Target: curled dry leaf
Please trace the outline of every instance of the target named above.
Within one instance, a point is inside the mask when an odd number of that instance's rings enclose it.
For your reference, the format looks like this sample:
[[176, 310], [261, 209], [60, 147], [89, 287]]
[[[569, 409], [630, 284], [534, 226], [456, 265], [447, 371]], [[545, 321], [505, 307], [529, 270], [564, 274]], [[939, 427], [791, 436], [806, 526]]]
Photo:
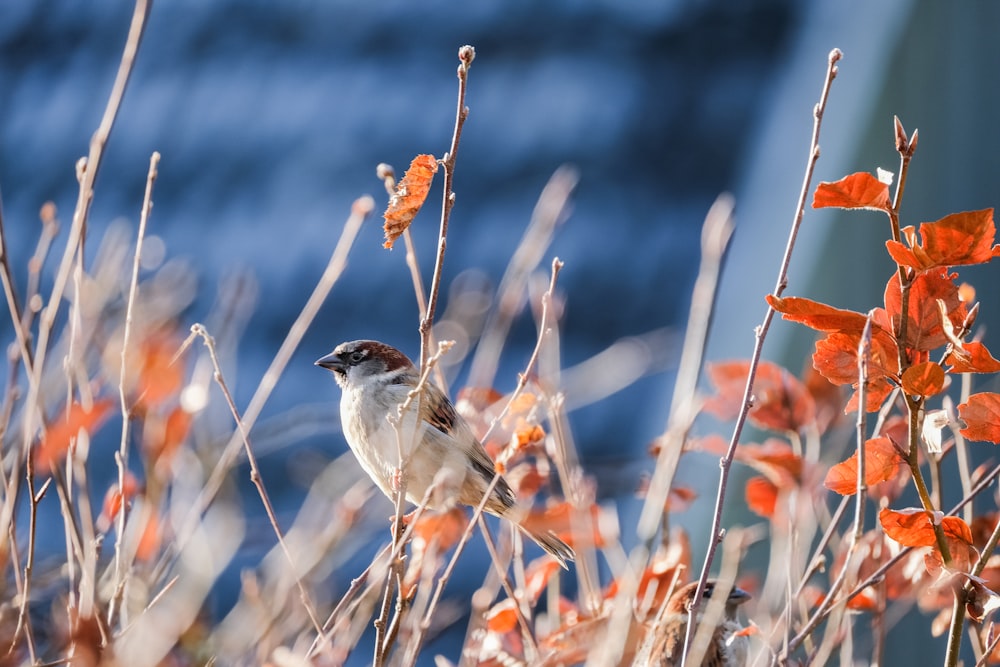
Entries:
[[415, 157], [403, 177], [399, 182], [384, 214], [385, 248], [391, 249], [395, 241], [410, 225], [424, 203], [438, 167], [438, 162], [433, 155], [423, 154]]

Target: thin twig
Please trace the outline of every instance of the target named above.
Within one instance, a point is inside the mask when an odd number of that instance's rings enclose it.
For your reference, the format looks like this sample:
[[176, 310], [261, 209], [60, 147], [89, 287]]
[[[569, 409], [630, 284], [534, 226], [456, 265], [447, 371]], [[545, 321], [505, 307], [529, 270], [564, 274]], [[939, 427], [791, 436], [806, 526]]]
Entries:
[[469, 373], [468, 387], [493, 387], [499, 359], [513, 320], [523, 305], [528, 280], [542, 260], [554, 236], [555, 229], [566, 216], [569, 208], [569, 199], [579, 179], [579, 173], [571, 167], [563, 166], [554, 172], [539, 197], [528, 225], [517, 248], [512, 256], [498, 287], [494, 307], [487, 319], [475, 353]]
[[[472, 534], [473, 530], [500, 478], [499, 471], [494, 476], [487, 488], [469, 523], [458, 542], [450, 560], [438, 580], [433, 594], [415, 637], [411, 640], [419, 648], [444, 589], [452, 574], [459, 558]], [[500, 414], [493, 420], [483, 440], [488, 440], [490, 434], [510, 410], [512, 404], [524, 389], [538, 361], [539, 353], [548, 330], [541, 326], [535, 348], [524, 370], [520, 375], [519, 382]], [[559, 272], [564, 264], [556, 257], [552, 264], [552, 274], [547, 294], [548, 298], [543, 297], [543, 321], [546, 320], [545, 310], [553, 292]]]
[[[687, 651], [696, 630], [695, 618], [709, 577], [714, 556], [723, 535], [721, 528], [722, 512], [731, 465], [752, 401], [753, 384], [761, 357], [764, 340], [775, 312], [769, 304], [762, 323], [756, 330], [755, 343], [749, 366], [747, 380], [740, 409], [726, 455], [720, 462], [720, 476], [707, 552], [689, 613], [689, 620], [684, 645], [684, 659], [682, 665], [686, 664]], [[779, 297], [787, 285], [787, 275], [792, 253], [802, 220], [815, 166], [819, 156], [819, 137], [821, 125], [831, 87], [838, 70], [836, 63], [842, 58], [840, 49], [833, 49], [828, 56], [828, 65], [819, 103], [814, 108], [814, 124], [807, 163], [798, 202], [777, 279], [774, 296]]]
[[222, 392], [233, 417], [242, 440], [250, 469], [250, 477], [257, 490], [279, 544], [290, 566], [292, 575], [299, 589], [302, 605], [319, 636], [323, 634], [322, 627], [318, 619], [308, 592], [302, 580], [296, 560], [289, 549], [282, 533], [272, 504], [263, 482], [259, 467], [250, 442], [248, 429], [244, 424], [223, 376], [221, 365], [217, 356], [213, 339], [201, 324], [194, 324], [191, 328], [192, 335], [200, 336], [209, 353], [214, 370], [214, 379]]
[[[243, 415], [243, 426], [250, 432], [289, 361], [325, 300], [345, 269], [348, 255], [363, 222], [374, 210], [374, 200], [368, 195], [355, 200], [342, 232], [325, 269], [316, 286], [294, 322], [259, 383]], [[170, 546], [174, 558], [181, 552], [198, 524], [202, 513], [211, 504], [237, 459], [243, 444], [239, 433], [234, 431], [177, 534], [177, 538]], [[159, 565], [159, 569], [165, 569], [166, 561]]]
[[456, 160], [463, 127], [470, 110], [465, 105], [468, 72], [475, 57], [475, 48], [467, 44], [459, 49], [458, 56], [460, 63], [457, 69], [457, 76], [459, 80], [456, 119], [450, 149], [441, 161], [445, 172], [440, 226], [434, 270], [429, 292], [429, 298], [426, 313], [420, 323], [421, 346], [420, 365], [421, 370], [430, 355], [430, 333], [437, 305], [441, 282], [448, 227], [451, 213], [455, 200], [453, 185]]
[[121, 365], [119, 377], [119, 394], [122, 419], [122, 430], [118, 453], [116, 457], [118, 468], [118, 489], [122, 496], [122, 504], [117, 517], [117, 534], [115, 542], [115, 593], [109, 603], [108, 618], [108, 625], [113, 626], [117, 606], [120, 602], [126, 585], [122, 544], [124, 539], [127, 507], [124, 496], [125, 480], [128, 468], [128, 443], [131, 418], [127, 395], [126, 380], [129, 366], [128, 349], [132, 332], [134, 310], [137, 293], [142, 250], [148, 219], [152, 206], [152, 191], [157, 175], [160, 154], [155, 151], [151, 155], [133, 260], [132, 272], [126, 308], [121, 351]]
[[[55, 321], [78, 250], [84, 237], [95, 181], [101, 164], [101, 160], [129, 80], [151, 7], [151, 0], [137, 0], [116, 78], [101, 121], [90, 142], [89, 153], [79, 170], [80, 188], [67, 243], [47, 305], [40, 320], [37, 342], [33, 360], [24, 339], [26, 334], [20, 327], [20, 316], [15, 312], [15, 326], [24, 359], [30, 370], [29, 382], [22, 427], [22, 450], [26, 465], [26, 474], [29, 478], [29, 488], [34, 494], [33, 483], [34, 472], [30, 451], [41, 409], [41, 376], [47, 349]], [[30, 567], [26, 567], [25, 593], [30, 592]], [[33, 542], [26, 557], [29, 564], [33, 560]], [[21, 602], [26, 606], [30, 600], [26, 599]]]
[[[858, 348], [859, 383], [857, 391], [858, 401], [858, 414], [856, 429], [857, 472], [855, 494], [855, 513], [853, 529], [845, 558], [838, 574], [822, 602], [809, 620], [796, 636], [787, 643], [779, 659], [783, 663], [813, 631], [827, 615], [853, 564], [853, 559], [864, 533], [864, 515], [867, 487], [865, 476], [866, 406], [869, 372], [871, 359], [872, 312], [869, 312]], [[840, 628], [834, 628], [830, 632], [838, 632]]]

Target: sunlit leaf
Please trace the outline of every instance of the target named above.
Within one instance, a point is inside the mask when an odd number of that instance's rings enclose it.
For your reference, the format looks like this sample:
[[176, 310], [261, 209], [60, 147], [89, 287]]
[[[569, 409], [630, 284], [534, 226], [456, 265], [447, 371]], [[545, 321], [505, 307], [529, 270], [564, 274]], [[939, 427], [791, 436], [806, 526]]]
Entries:
[[[815, 421], [815, 405], [811, 395], [801, 381], [783, 368], [771, 362], [763, 361], [758, 364], [752, 391], [754, 403], [748, 415], [752, 423], [761, 428], [797, 432]], [[732, 361], [708, 364], [707, 374], [719, 392], [705, 401], [704, 410], [723, 419], [733, 419], [739, 412], [749, 370], [749, 361]]]
[[594, 504], [577, 512], [571, 502], [565, 501], [547, 507], [541, 510], [532, 510], [520, 524], [530, 532], [544, 534], [550, 531], [570, 546], [592, 545], [598, 548], [603, 547], [607, 541], [602, 532], [600, 519], [602, 512], [600, 506]]
[[185, 367], [180, 359], [174, 360], [181, 343], [176, 338], [168, 333], [158, 332], [148, 336], [140, 345], [138, 355], [139, 373], [137, 389], [137, 403], [145, 409], [152, 408], [178, 396], [183, 386], [185, 377]]
[[968, 401], [958, 406], [959, 417], [966, 423], [966, 427], [961, 429], [960, 433], [969, 440], [978, 441], [987, 441], [996, 444], [1000, 444], [1000, 394], [989, 392], [982, 392], [970, 396]]
[[813, 208], [822, 208], [831, 207], [849, 209], [867, 209], [884, 211], [889, 211], [891, 207], [888, 185], [869, 173], [859, 172], [847, 176], [835, 182], [822, 182], [817, 186], [812, 204]]
[[949, 373], [991, 373], [1000, 372], [1000, 361], [994, 358], [981, 342], [963, 342], [964, 355], [957, 354], [953, 351], [949, 353], [945, 360], [946, 364], [950, 365]]
[[408, 228], [426, 200], [434, 175], [438, 168], [438, 162], [433, 155], [422, 154], [415, 157], [403, 177], [398, 183], [384, 215], [385, 248], [392, 248], [395, 241]]
[[[880, 437], [867, 440], [864, 445], [865, 461], [865, 484], [869, 486], [883, 482], [893, 478], [902, 470], [905, 462], [887, 437]], [[858, 465], [858, 456], [856, 451], [849, 458], [831, 467], [823, 483], [827, 488], [841, 495], [853, 495], [857, 489]]]
[[[965, 303], [960, 300], [957, 286], [954, 281], [958, 274], [949, 274], [945, 268], [936, 268], [917, 274], [910, 287], [905, 345], [909, 349], [920, 351], [928, 351], [943, 346], [948, 342], [943, 329], [941, 310], [937, 301], [941, 299], [953, 327], [960, 328], [968, 312]], [[894, 272], [887, 284], [884, 295], [886, 310], [892, 318], [894, 325], [894, 330], [898, 330], [902, 314], [902, 297], [898, 273]]]
[[81, 429], [92, 435], [103, 423], [114, 403], [109, 398], [95, 401], [89, 409], [75, 402], [60, 416], [53, 419], [43, 433], [36, 451], [36, 471], [42, 475], [48, 474], [54, 466], [59, 464], [66, 455], [72, 443], [77, 437]]
[[415, 548], [426, 548], [433, 543], [436, 544], [436, 548], [441, 551], [446, 551], [456, 544], [464, 532], [468, 523], [468, 517], [464, 509], [460, 507], [455, 507], [448, 511], [440, 513], [434, 512], [426, 512], [420, 516], [413, 528], [413, 542]]
[[864, 329], [867, 319], [866, 315], [852, 311], [840, 309], [802, 297], [777, 297], [767, 294], [766, 299], [768, 304], [778, 312], [782, 313], [783, 319], [801, 323], [818, 331], [831, 332], [855, 332], [860, 333]]
[[[931, 518], [925, 510], [916, 508], [898, 511], [883, 508], [879, 514], [879, 520], [887, 536], [903, 546], [920, 547], [933, 547], [933, 552], [930, 556], [931, 561], [924, 560], [930, 570], [934, 567], [934, 561], [940, 562], [941, 556], [937, 549], [937, 541]], [[972, 544], [972, 535], [970, 527], [960, 517], [950, 516], [939, 516], [940, 524], [952, 556], [954, 568], [966, 572], [975, 554]]]
[[745, 490], [745, 499], [749, 509], [764, 518], [772, 518], [775, 512], [779, 491], [777, 486], [764, 476], [754, 476], [747, 480]]
[[[890, 256], [899, 264], [921, 271], [936, 267], [979, 264], [987, 262], [1000, 254], [1000, 245], [993, 244], [996, 232], [992, 208], [982, 210], [957, 213], [946, 216], [938, 221], [920, 224], [921, 243], [908, 247], [900, 242], [889, 240], [886, 244]], [[914, 238], [911, 231], [907, 238]]]
[[930, 397], [942, 391], [945, 383], [945, 374], [941, 366], [933, 362], [924, 362], [910, 367], [902, 374], [901, 381], [904, 391], [912, 396]]

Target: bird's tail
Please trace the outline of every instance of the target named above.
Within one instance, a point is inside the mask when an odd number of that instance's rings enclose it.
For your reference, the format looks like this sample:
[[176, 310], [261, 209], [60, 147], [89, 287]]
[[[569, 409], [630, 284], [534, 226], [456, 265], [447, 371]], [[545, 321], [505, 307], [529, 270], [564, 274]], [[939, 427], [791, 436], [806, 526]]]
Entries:
[[517, 523], [519, 529], [559, 562], [564, 569], [568, 569], [567, 562], [575, 560], [575, 553], [573, 549], [550, 530], [544, 533], [532, 531]]

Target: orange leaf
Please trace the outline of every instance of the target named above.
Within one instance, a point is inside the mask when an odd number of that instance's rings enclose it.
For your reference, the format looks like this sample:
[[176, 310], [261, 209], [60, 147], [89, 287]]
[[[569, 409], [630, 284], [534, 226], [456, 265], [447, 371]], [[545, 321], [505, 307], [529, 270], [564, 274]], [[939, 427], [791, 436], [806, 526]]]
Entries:
[[[879, 519], [887, 536], [903, 546], [919, 547], [937, 545], [933, 526], [927, 511], [917, 508], [896, 511], [885, 508], [879, 512]], [[972, 545], [973, 540], [971, 530], [967, 523], [959, 517], [951, 516], [943, 516], [940, 521], [945, 536], [963, 544]]]
[[888, 211], [891, 207], [888, 185], [880, 181], [871, 174], [864, 172], [858, 172], [845, 177], [835, 182], [820, 182], [814, 194], [813, 208], [823, 208], [830, 207], [850, 209], [866, 209]]
[[[885, 437], [868, 439], [864, 444], [865, 462], [865, 484], [869, 486], [894, 478], [905, 462], [896, 450], [889, 438]], [[831, 467], [823, 483], [827, 488], [842, 495], [853, 495], [857, 488], [858, 460], [856, 451], [851, 457]]]
[[513, 600], [507, 598], [494, 605], [487, 614], [486, 621], [487, 630], [499, 634], [505, 634], [515, 629], [518, 623], [518, 619]]
[[174, 358], [180, 345], [174, 336], [160, 332], [151, 335], [143, 341], [140, 348], [138, 390], [137, 404], [145, 408], [154, 407], [178, 395], [183, 386], [185, 372], [184, 365]]
[[691, 504], [698, 496], [697, 492], [690, 487], [674, 485], [670, 489], [666, 503], [666, 512], [682, 512], [687, 510]]
[[165, 419], [159, 415], [148, 415], [143, 426], [143, 446], [150, 459], [158, 468], [160, 472], [167, 472], [169, 465], [180, 446], [187, 438], [192, 421], [192, 415], [184, 410], [181, 406], [176, 406]]
[[535, 560], [528, 566], [525, 572], [525, 587], [528, 593], [528, 597], [533, 603], [537, 601], [553, 575], [561, 570], [561, 566], [559, 562], [552, 558], [544, 557]]
[[862, 332], [867, 320], [866, 315], [857, 312], [835, 308], [831, 306], [802, 297], [786, 297], [780, 298], [767, 294], [766, 299], [768, 304], [778, 312], [782, 313], [783, 319], [801, 323], [818, 331], [831, 332]]
[[158, 553], [161, 542], [161, 524], [160, 519], [155, 512], [150, 512], [146, 518], [139, 541], [136, 547], [135, 556], [137, 560], [147, 562], [151, 561]]
[[[548, 507], [543, 510], [533, 510], [521, 521], [521, 525], [530, 532], [544, 534], [550, 531], [570, 546], [574, 546], [582, 544], [591, 545], [600, 548], [604, 546], [606, 541], [600, 530], [599, 521], [601, 510], [599, 506], [595, 504], [581, 510], [581, 525], [577, 525], [576, 511], [571, 503], [565, 501]], [[582, 534], [573, 529], [588, 531]]]
[[961, 429], [960, 433], [968, 439], [976, 441], [987, 441], [996, 444], [1000, 444], [1000, 394], [989, 392], [982, 392], [970, 396], [968, 401], [958, 406], [959, 417], [966, 423], [966, 427]]
[[468, 518], [463, 508], [455, 507], [448, 511], [443, 513], [424, 513], [417, 521], [413, 529], [413, 540], [415, 548], [424, 549], [434, 541], [437, 545], [437, 550], [446, 551], [456, 544], [463, 534], [468, 523]]
[[1000, 361], [994, 358], [983, 344], [978, 342], [963, 342], [963, 349], [965, 353], [964, 358], [953, 351], [949, 353], [944, 361], [951, 366], [949, 373], [989, 373], [1000, 372]]
[[901, 381], [904, 391], [912, 396], [930, 397], [942, 391], [945, 383], [945, 374], [941, 366], [933, 362], [924, 362], [910, 367], [902, 374]]
[[[815, 406], [812, 397], [802, 382], [782, 367], [770, 362], [763, 361], [758, 365], [753, 387], [753, 406], [748, 415], [751, 421], [760, 428], [797, 432], [815, 421]], [[718, 396], [708, 399], [703, 409], [723, 419], [732, 419], [737, 415], [741, 406], [749, 365], [748, 361], [734, 361], [709, 364], [707, 371], [709, 377], [719, 391]]]
[[[866, 412], [875, 412], [879, 410], [884, 402], [890, 395], [893, 390], [893, 386], [885, 379], [883, 378], [868, 384], [865, 396], [866, 402], [865, 408]], [[846, 414], [858, 410], [859, 394], [856, 389], [849, 399], [844, 411]]]
[[[813, 365], [819, 373], [835, 384], [850, 384], [856, 388], [858, 384], [858, 347], [861, 336], [860, 332], [840, 333], [835, 332], [818, 341], [813, 356]], [[868, 369], [868, 381], [866, 399], [866, 411], [876, 411], [892, 389], [886, 378], [894, 378], [898, 371], [898, 358], [894, 339], [880, 326], [873, 328]], [[844, 412], [850, 412], [857, 409], [857, 392], [848, 402]]]
[[[942, 316], [937, 300], [943, 300], [951, 324], [957, 329], [961, 327], [967, 315], [966, 305], [960, 300], [957, 286], [953, 282], [958, 274], [950, 274], [944, 267], [917, 273], [911, 285], [908, 306], [908, 317], [905, 346], [911, 350], [928, 351], [944, 345], [948, 342], [942, 326]], [[885, 308], [892, 318], [894, 330], [899, 331], [902, 306], [901, 292], [898, 272], [894, 272], [887, 284], [884, 295]]]
[[544, 440], [546, 435], [544, 430], [539, 424], [528, 424], [526, 423], [516, 430], [512, 440], [515, 445], [515, 449], [519, 450]]
[[747, 480], [745, 491], [746, 503], [750, 510], [765, 518], [772, 518], [775, 512], [778, 496], [778, 488], [773, 482], [762, 476], [755, 476]]
[[802, 459], [793, 449], [788, 442], [775, 438], [770, 438], [761, 445], [744, 444], [737, 449], [736, 456], [737, 460], [748, 465], [761, 472], [776, 484], [783, 485], [795, 483], [800, 479], [802, 471]]
[[[687, 583], [686, 575], [691, 566], [691, 557], [689, 537], [682, 529], [672, 531], [667, 550], [659, 550], [641, 575], [636, 599], [643, 601], [646, 613], [654, 613], [662, 606], [673, 582], [679, 587]], [[619, 585], [616, 579], [605, 589], [604, 596], [605, 600], [611, 600], [618, 593]]]
[[808, 363], [802, 375], [804, 383], [811, 396], [816, 407], [817, 419], [817, 425], [821, 433], [825, 433], [828, 429], [838, 418], [844, 406], [844, 395], [842, 391], [836, 384], [831, 382], [818, 371], [812, 364]]
[[415, 157], [401, 180], [397, 185], [395, 192], [390, 199], [388, 207], [384, 215], [385, 248], [391, 249], [396, 239], [408, 228], [426, 200], [434, 175], [438, 168], [438, 162], [433, 155], [422, 154]]
[[[920, 225], [921, 244], [908, 247], [897, 241], [887, 241], [886, 245], [890, 255], [897, 263], [921, 271], [936, 267], [978, 264], [989, 262], [993, 257], [1000, 256], [1000, 245], [993, 245], [996, 229], [993, 217], [993, 208], [952, 214], [937, 221]], [[907, 228], [909, 238], [913, 238], [912, 228]]]
[[95, 432], [102, 424], [113, 403], [109, 398], [96, 401], [88, 410], [76, 402], [72, 403], [62, 416], [53, 419], [43, 433], [36, 451], [36, 471], [41, 475], [48, 474], [54, 466], [60, 463], [77, 437], [81, 429], [89, 433]]
[[106, 493], [103, 503], [101, 512], [96, 523], [98, 531], [102, 533], [108, 531], [122, 507], [123, 497], [127, 504], [140, 490], [140, 485], [136, 477], [130, 472], [126, 470], [124, 478], [124, 494], [120, 491], [117, 483], [113, 484]]

